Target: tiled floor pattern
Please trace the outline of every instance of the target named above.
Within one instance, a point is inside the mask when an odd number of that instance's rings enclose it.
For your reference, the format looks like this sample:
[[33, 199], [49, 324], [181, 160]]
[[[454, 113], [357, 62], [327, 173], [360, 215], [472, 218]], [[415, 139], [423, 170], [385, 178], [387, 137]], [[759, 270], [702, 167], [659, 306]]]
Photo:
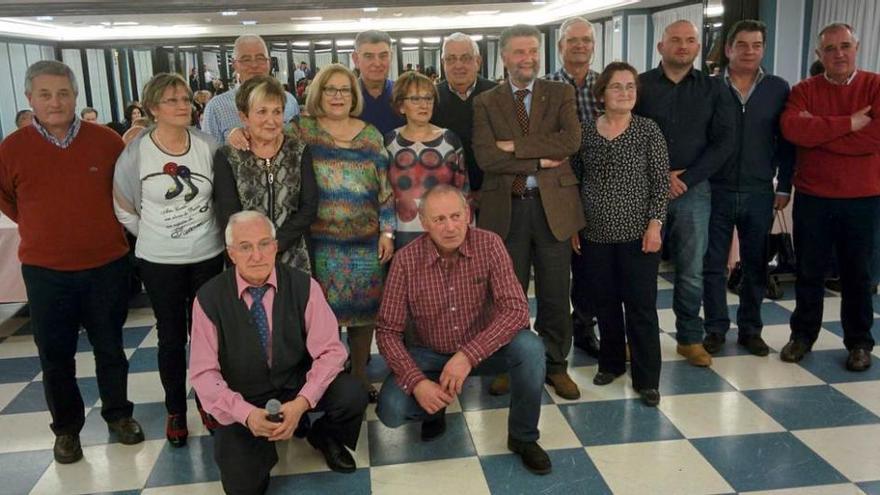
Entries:
[[[788, 339], [788, 319], [793, 308], [793, 287], [787, 286], [784, 300], [764, 302], [765, 337], [774, 352], [762, 359], [747, 354], [735, 344], [735, 328], [711, 369], [691, 368], [676, 355], [669, 274], [658, 278], [663, 364], [660, 407], [655, 409], [641, 405], [626, 376], [605, 387], [593, 386], [596, 361], [575, 349], [571, 355], [572, 375], [582, 389], [582, 399], [566, 402], [547, 389], [541, 416], [541, 444], [549, 451], [555, 470], [543, 478], [529, 474], [506, 448], [506, 399], [487, 395], [489, 378], [471, 378], [459, 399], [449, 410], [447, 434], [436, 442], [421, 444], [418, 424], [391, 430], [379, 423], [370, 407], [355, 457], [360, 468], [350, 476], [330, 472], [317, 453], [299, 439], [278, 446], [280, 461], [273, 472], [270, 493], [359, 494], [653, 494], [775, 493], [780, 494], [880, 494], [880, 363], [864, 373], [845, 372], [838, 297], [827, 293], [825, 322], [813, 352], [797, 365], [780, 362], [778, 352]], [[111, 443], [100, 413], [93, 359], [87, 339], [81, 337], [77, 363], [79, 382], [88, 410], [82, 437], [86, 459], [73, 465], [57, 465], [52, 458], [52, 437], [42, 389], [39, 362], [26, 317], [16, 316], [17, 305], [0, 306], [0, 494], [126, 493], [194, 495], [220, 493], [219, 474], [212, 457], [212, 439], [198, 421], [194, 403], [190, 402], [188, 447], [173, 450], [165, 441], [163, 396], [156, 365], [156, 338], [152, 313], [142, 299], [130, 312], [123, 339], [131, 364], [129, 393], [148, 440], [134, 447]], [[370, 363], [372, 380], [379, 383], [388, 370], [378, 353]], [[731, 314], [735, 311], [737, 299], [731, 296]]]

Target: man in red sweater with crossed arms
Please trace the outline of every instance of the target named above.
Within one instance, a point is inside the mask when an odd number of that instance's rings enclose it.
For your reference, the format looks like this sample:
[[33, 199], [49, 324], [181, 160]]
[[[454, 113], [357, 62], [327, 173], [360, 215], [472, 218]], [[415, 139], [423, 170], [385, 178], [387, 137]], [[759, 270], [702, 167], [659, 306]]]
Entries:
[[855, 61], [859, 43], [850, 25], [835, 23], [823, 28], [819, 34], [816, 52], [825, 68], [825, 73], [806, 79], [793, 88], [781, 121], [783, 135], [798, 147], [793, 184], [797, 187], [794, 202], [794, 243], [797, 256], [796, 307], [791, 319], [791, 340], [779, 354], [783, 361], [798, 362], [809, 352], [818, 335], [822, 323], [824, 292], [823, 282], [832, 247], [836, 248], [842, 286], [841, 316], [845, 345], [849, 353], [845, 368], [854, 371], [865, 371], [871, 364], [873, 311], [871, 293], [871, 262], [875, 249], [875, 234], [880, 218], [880, 122], [876, 117], [880, 107], [880, 75], [856, 68]]

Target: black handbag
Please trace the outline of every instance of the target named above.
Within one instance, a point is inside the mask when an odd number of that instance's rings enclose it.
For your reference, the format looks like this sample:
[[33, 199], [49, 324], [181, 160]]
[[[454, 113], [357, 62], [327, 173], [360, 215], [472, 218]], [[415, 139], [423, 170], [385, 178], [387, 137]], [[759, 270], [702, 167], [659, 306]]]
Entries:
[[779, 222], [782, 232], [775, 234], [770, 234], [768, 242], [768, 263], [776, 258], [774, 273], [795, 273], [796, 260], [796, 256], [793, 244], [792, 235], [788, 227], [783, 214], [777, 210], [776, 217]]

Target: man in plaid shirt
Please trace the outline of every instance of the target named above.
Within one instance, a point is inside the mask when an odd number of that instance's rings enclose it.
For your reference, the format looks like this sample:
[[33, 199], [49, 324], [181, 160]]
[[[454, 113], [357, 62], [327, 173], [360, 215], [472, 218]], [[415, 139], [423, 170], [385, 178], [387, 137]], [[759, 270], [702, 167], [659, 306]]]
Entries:
[[[590, 68], [590, 63], [593, 56], [595, 39], [593, 28], [589, 21], [582, 17], [575, 17], [565, 20], [560, 27], [557, 45], [559, 55], [564, 65], [557, 71], [546, 76], [549, 80], [565, 82], [574, 86], [579, 120], [583, 125], [592, 122], [599, 116], [601, 105], [591, 91], [599, 74]], [[572, 252], [572, 284], [571, 291], [573, 330], [573, 344], [594, 357], [598, 357], [598, 341], [595, 330], [595, 321], [586, 301], [585, 279], [590, 275], [585, 274], [581, 255]], [[583, 181], [583, 166], [578, 153], [569, 159], [573, 170], [579, 180]]]
[[[508, 372], [511, 378], [511, 407], [508, 424], [508, 449], [520, 455], [526, 468], [539, 475], [551, 472], [551, 460], [537, 442], [539, 436], [538, 425], [545, 372], [543, 340], [529, 330], [529, 311], [525, 296], [513, 270], [512, 262], [500, 237], [488, 231], [469, 227], [470, 214], [466, 199], [459, 190], [451, 186], [441, 185], [427, 191], [420, 201], [420, 219], [427, 232], [396, 254], [386, 283], [376, 328], [378, 348], [393, 373], [384, 381], [378, 400], [377, 415], [385, 425], [394, 428], [411, 421], [422, 421], [421, 437], [423, 441], [433, 440], [445, 432], [445, 409], [461, 391], [465, 380], [470, 374], [487, 375]], [[404, 344], [404, 330], [409, 320], [414, 325], [416, 344], [407, 349]]]

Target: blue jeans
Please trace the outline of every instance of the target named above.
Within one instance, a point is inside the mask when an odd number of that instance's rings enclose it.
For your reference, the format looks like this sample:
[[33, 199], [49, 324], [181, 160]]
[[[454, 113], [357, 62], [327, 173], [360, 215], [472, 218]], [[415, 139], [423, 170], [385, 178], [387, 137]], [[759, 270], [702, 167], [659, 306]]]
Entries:
[[55, 434], [78, 434], [84, 425], [84, 405], [76, 379], [75, 357], [80, 326], [84, 327], [92, 345], [96, 363], [97, 382], [102, 405], [100, 414], [108, 422], [132, 416], [133, 405], [127, 398], [128, 362], [123, 350], [122, 328], [128, 312], [127, 302], [130, 267], [126, 256], [102, 266], [78, 271], [61, 271], [30, 265], [21, 265], [31, 312], [31, 322], [43, 372], [43, 384], [46, 401], [52, 417], [51, 428]]
[[[538, 427], [545, 374], [544, 346], [541, 338], [525, 328], [519, 331], [509, 344], [502, 347], [472, 370], [471, 375], [494, 375], [505, 372], [510, 373], [510, 411], [508, 423], [509, 437], [526, 442], [537, 441], [539, 434]], [[408, 422], [424, 421], [431, 416], [419, 405], [414, 396], [403, 391], [391, 373], [384, 382], [379, 395], [376, 412], [383, 424], [394, 429]], [[452, 355], [438, 353], [423, 347], [409, 348], [409, 353], [418, 367], [429, 379], [437, 381], [443, 368]]]
[[676, 338], [679, 344], [686, 345], [701, 343], [703, 336], [703, 325], [699, 314], [703, 293], [703, 262], [708, 243], [708, 229], [710, 216], [712, 191], [707, 180], [690, 187], [686, 193], [678, 198], [669, 202], [666, 228], [668, 232], [667, 239], [675, 268], [673, 303], [673, 309], [676, 316]]
[[722, 190], [712, 190], [708, 248], [704, 261], [704, 294], [703, 298], [706, 332], [724, 335], [730, 327], [726, 295], [726, 270], [734, 226], [738, 233], [743, 280], [737, 316], [739, 336], [760, 335], [762, 329], [761, 306], [766, 289], [767, 274], [766, 259], [767, 238], [772, 225], [774, 195], [772, 191], [753, 193], [740, 193]]
[[793, 234], [797, 265], [796, 294], [796, 306], [790, 321], [792, 333], [791, 338], [810, 345], [816, 340], [822, 323], [824, 295], [824, 282], [827, 265], [833, 245], [837, 249], [842, 291], [841, 298], [841, 321], [844, 333], [844, 344], [848, 350], [862, 348], [871, 351], [875, 343], [871, 333], [873, 318], [871, 279], [872, 257], [875, 251], [875, 235], [880, 214], [880, 197], [841, 199], [820, 198], [799, 192], [795, 194], [793, 212]]

